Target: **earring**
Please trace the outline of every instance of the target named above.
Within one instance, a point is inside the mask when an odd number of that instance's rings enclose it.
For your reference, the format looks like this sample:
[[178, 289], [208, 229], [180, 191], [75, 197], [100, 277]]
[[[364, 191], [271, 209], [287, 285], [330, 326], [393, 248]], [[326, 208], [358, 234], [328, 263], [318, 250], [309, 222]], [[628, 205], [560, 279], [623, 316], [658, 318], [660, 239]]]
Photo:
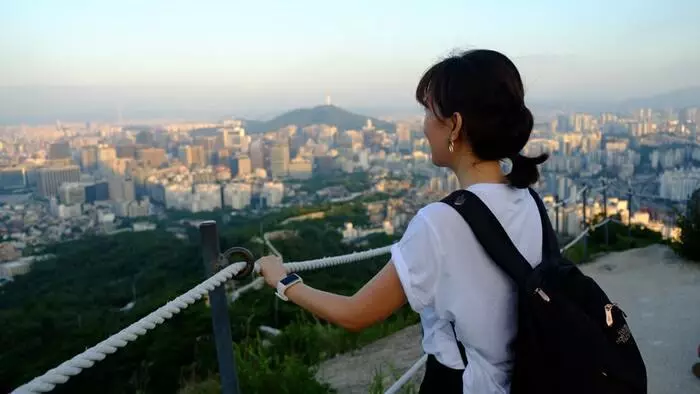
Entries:
[[450, 153], [453, 153], [454, 151], [454, 141], [452, 140], [450, 140], [448, 145], [448, 149]]

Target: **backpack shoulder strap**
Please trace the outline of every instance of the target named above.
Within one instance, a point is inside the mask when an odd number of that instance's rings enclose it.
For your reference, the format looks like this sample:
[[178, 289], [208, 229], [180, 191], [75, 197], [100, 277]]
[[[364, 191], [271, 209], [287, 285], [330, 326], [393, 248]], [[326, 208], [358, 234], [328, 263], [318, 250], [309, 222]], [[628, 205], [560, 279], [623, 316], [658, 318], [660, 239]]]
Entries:
[[533, 271], [532, 267], [516, 247], [498, 220], [488, 207], [472, 192], [465, 190], [458, 190], [441, 200], [455, 209], [464, 219], [468, 223], [476, 238], [492, 261], [496, 264], [512, 278], [519, 288], [525, 289], [529, 274]]
[[531, 188], [528, 189], [531, 195], [537, 204], [540, 215], [542, 227], [543, 247], [543, 260], [546, 260], [552, 263], [558, 262], [561, 254], [557, 237], [544, 204], [538, 193]]

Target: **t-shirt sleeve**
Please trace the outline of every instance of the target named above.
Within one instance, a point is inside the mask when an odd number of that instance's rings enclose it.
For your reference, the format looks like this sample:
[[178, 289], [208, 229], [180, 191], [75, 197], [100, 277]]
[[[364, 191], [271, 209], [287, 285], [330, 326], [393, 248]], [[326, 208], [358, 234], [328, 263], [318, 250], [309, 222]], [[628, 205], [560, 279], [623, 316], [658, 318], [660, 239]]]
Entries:
[[425, 307], [433, 304], [435, 296], [436, 283], [438, 276], [439, 266], [441, 262], [439, 251], [439, 240], [432, 226], [420, 212], [409, 223], [407, 230], [399, 241], [393, 245], [391, 249], [393, 263], [396, 268], [401, 283], [411, 308], [417, 312], [421, 312]]

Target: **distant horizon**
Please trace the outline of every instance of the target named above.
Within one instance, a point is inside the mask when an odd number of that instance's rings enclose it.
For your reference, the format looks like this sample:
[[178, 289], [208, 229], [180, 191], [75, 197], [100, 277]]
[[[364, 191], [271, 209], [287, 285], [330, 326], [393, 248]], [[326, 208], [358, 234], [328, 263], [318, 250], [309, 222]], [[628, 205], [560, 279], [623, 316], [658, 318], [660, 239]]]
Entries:
[[[117, 86], [35, 86], [31, 87], [0, 87], [0, 125], [45, 125], [61, 121], [69, 123], [91, 122], [118, 123], [118, 100], [110, 102], [115, 97], [109, 94], [110, 89], [125, 95], [121, 102], [121, 114], [123, 122], [160, 121], [215, 122], [225, 118], [236, 118], [254, 121], [266, 121], [294, 109], [311, 108], [324, 105], [325, 97], [320, 97], [315, 101], [306, 97], [295, 103], [281, 101], [271, 102], [267, 109], [240, 111], [245, 105], [227, 104], [232, 97], [220, 93], [227, 87], [218, 87], [210, 102], [203, 96], [205, 87], [159, 87], [166, 92], [151, 91], [141, 97], [137, 94], [129, 94], [129, 87]], [[692, 98], [683, 98], [686, 106], [700, 106], [700, 85], [691, 87], [660, 92], [642, 97], [630, 97], [618, 100], [590, 99], [569, 100], [554, 98], [525, 98], [535, 115], [548, 116], [556, 112], [589, 112], [620, 111], [624, 103], [647, 100], [666, 95], [681, 95], [688, 93]], [[358, 114], [376, 117], [400, 117], [421, 116], [422, 109], [417, 102], [398, 103], [394, 105], [370, 105], [353, 102], [346, 104], [336, 101], [331, 95], [331, 104]], [[19, 100], [24, 105], [30, 100], [38, 100], [30, 114], [12, 107]], [[194, 91], [191, 98], [162, 96], [169, 91]], [[73, 104], [61, 93], [66, 89], [72, 91]], [[83, 91], [84, 96], [76, 95], [76, 91]], [[44, 97], [37, 93], [44, 90]]]

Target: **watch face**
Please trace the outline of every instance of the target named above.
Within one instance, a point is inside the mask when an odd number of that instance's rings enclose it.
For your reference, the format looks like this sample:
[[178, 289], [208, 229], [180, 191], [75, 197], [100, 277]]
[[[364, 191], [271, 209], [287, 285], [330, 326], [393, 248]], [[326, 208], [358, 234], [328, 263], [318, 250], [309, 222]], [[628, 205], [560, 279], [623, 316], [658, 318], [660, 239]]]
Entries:
[[299, 278], [299, 276], [295, 274], [291, 274], [281, 280], [280, 282], [284, 285], [286, 286], [295, 281]]

